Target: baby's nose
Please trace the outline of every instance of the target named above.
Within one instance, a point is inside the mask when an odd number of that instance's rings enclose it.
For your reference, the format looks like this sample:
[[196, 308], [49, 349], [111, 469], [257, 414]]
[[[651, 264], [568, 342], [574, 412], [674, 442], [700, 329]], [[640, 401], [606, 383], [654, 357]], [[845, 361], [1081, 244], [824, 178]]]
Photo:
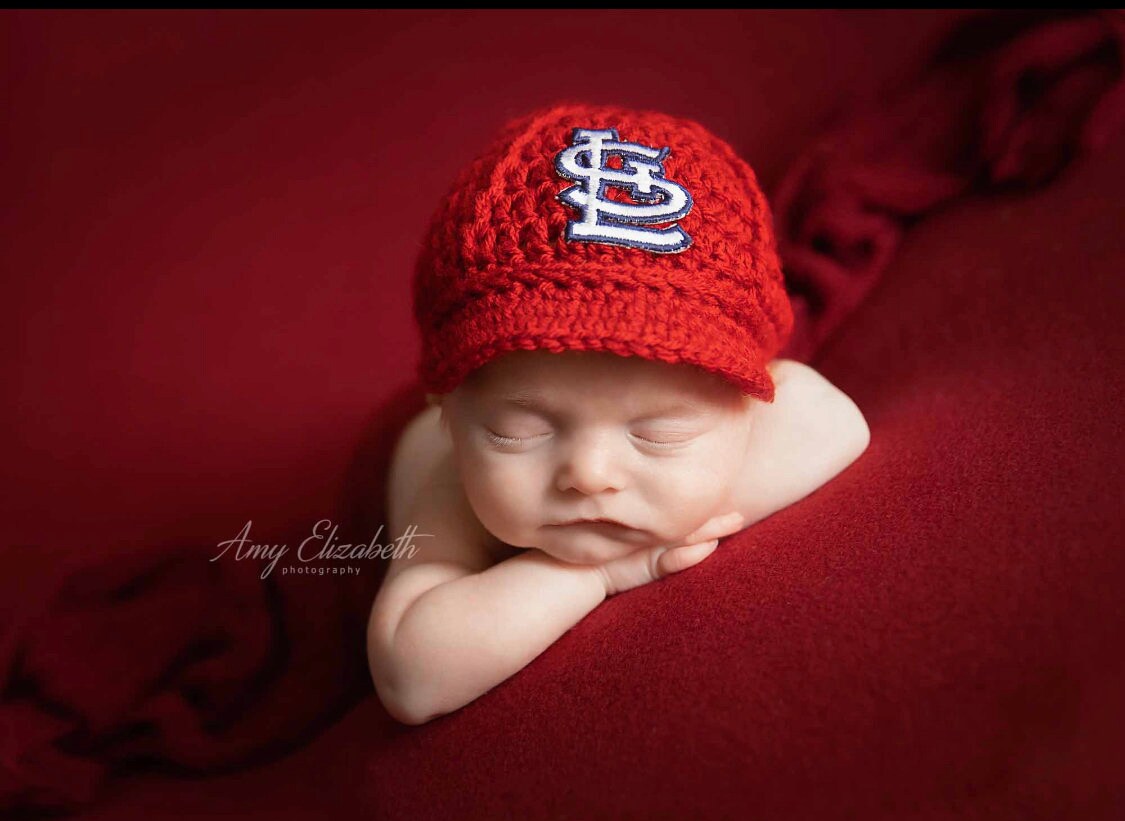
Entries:
[[620, 490], [625, 487], [626, 477], [621, 458], [613, 446], [610, 434], [589, 434], [572, 437], [563, 448], [557, 473], [557, 488], [562, 491], [573, 489], [588, 495], [599, 493], [609, 490]]

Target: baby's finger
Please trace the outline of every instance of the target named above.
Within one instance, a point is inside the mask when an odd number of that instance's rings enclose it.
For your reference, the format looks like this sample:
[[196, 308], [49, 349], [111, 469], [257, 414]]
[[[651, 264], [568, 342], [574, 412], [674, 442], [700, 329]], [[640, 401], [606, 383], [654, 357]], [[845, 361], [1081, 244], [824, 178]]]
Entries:
[[712, 519], [684, 539], [685, 544], [693, 544], [714, 539], [719, 539], [737, 532], [742, 529], [745, 519], [741, 514], [736, 511]]
[[712, 541], [689, 545], [666, 551], [658, 558], [658, 569], [661, 576], [669, 575], [682, 571], [703, 561], [715, 550], [718, 544], [718, 539]]

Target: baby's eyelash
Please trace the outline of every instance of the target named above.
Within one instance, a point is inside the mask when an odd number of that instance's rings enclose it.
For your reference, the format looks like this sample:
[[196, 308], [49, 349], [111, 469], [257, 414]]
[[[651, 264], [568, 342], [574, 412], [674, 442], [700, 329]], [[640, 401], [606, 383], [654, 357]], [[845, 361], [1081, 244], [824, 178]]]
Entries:
[[519, 445], [541, 438], [544, 434], [527, 437], [511, 437], [498, 434], [489, 429], [485, 429], [485, 435], [488, 440], [494, 444], [500, 446], [511, 447]]
[[508, 446], [521, 444], [524, 441], [521, 437], [508, 437], [497, 434], [491, 431], [485, 431], [485, 434], [488, 439], [495, 444]]
[[684, 442], [678, 441], [662, 441], [649, 439], [638, 434], [629, 434], [647, 445], [649, 445], [660, 448], [672, 448], [684, 444]]
[[[502, 435], [486, 429], [485, 434], [486, 438], [492, 443], [499, 446], [513, 447], [539, 437], [511, 437]], [[632, 433], [629, 435], [645, 444], [653, 447], [671, 449], [682, 445], [686, 443], [680, 440], [670, 441], [655, 440]]]

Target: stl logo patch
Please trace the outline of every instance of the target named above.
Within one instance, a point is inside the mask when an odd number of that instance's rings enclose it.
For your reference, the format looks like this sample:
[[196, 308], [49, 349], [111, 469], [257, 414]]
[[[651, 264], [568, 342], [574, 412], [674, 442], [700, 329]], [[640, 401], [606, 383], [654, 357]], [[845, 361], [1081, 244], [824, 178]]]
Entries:
[[[681, 185], [665, 178], [663, 163], [671, 150], [667, 147], [658, 149], [640, 144], [621, 141], [616, 129], [597, 129], [575, 128], [570, 145], [555, 156], [555, 167], [560, 176], [578, 183], [557, 194], [560, 201], [581, 211], [583, 219], [568, 221], [565, 237], [569, 241], [599, 242], [663, 253], [679, 253], [691, 245], [691, 237], [676, 224], [658, 228], [644, 226], [673, 223], [690, 213], [693, 203], [690, 193]], [[610, 186], [627, 191], [635, 203], [619, 202], [606, 196]], [[620, 168], [611, 167], [607, 161], [612, 157], [620, 157]]]

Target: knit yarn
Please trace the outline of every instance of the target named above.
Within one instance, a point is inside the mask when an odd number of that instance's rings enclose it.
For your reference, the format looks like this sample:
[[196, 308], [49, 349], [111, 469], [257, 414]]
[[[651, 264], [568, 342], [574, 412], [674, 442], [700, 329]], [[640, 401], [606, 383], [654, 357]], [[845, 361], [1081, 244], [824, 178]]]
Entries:
[[564, 104], [533, 112], [507, 124], [483, 154], [462, 171], [434, 215], [416, 264], [413, 286], [414, 315], [423, 339], [419, 378], [427, 393], [449, 393], [472, 371], [504, 353], [517, 350], [598, 351], [695, 366], [717, 374], [765, 402], [773, 401], [774, 385], [765, 366], [784, 345], [792, 329], [793, 315], [783, 281], [770, 210], [752, 169], [726, 143], [695, 122], [658, 113], [605, 106]]

